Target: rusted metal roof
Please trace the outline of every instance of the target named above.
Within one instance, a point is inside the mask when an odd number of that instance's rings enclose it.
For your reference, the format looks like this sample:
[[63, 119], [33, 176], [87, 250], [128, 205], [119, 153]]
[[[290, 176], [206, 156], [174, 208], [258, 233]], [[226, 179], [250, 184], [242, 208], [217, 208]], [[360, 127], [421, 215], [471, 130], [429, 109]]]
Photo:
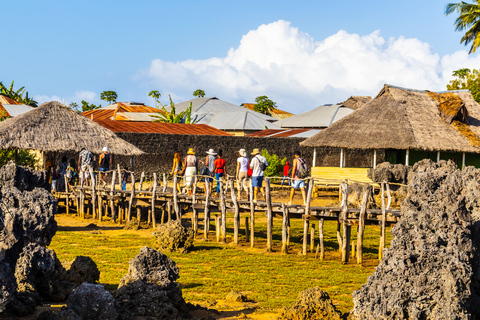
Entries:
[[204, 124], [175, 124], [169, 123], [147, 122], [141, 122], [137, 121], [133, 122], [127, 121], [97, 120], [94, 117], [94, 121], [103, 126], [115, 132], [132, 132], [153, 133], [176, 134], [199, 135], [219, 135], [228, 136], [229, 134], [223, 131]]
[[248, 135], [246, 136], [257, 137], [295, 137], [300, 138], [313, 136], [314, 135], [321, 131], [322, 130], [314, 129], [269, 129], [260, 131]]
[[5, 104], [16, 105], [20, 105], [23, 103], [18, 102], [13, 99], [10, 98], [3, 95], [0, 95], [0, 104]]

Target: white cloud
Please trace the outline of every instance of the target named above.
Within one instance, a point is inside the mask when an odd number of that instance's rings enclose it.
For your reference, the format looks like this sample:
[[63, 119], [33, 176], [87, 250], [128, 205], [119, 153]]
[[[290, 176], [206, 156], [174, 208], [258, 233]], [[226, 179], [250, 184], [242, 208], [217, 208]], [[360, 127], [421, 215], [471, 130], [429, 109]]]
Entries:
[[376, 95], [384, 83], [413, 88], [435, 90], [445, 90], [453, 70], [465, 67], [473, 67], [479, 64], [480, 57], [469, 57], [466, 51], [461, 51], [442, 57], [432, 52], [429, 44], [414, 38], [410, 39], [403, 37], [384, 39], [378, 30], [368, 35], [362, 36], [341, 30], [324, 40], [317, 41], [307, 34], [294, 27], [287, 21], [280, 20], [276, 22], [261, 26], [243, 36], [238, 47], [230, 49], [225, 57], [200, 60], [190, 60], [171, 62], [158, 59], [153, 60], [149, 68], [137, 74], [137, 79], [151, 82], [165, 93], [174, 93], [179, 100], [192, 98], [192, 92], [196, 89], [200, 88], [206, 91], [207, 96], [216, 96], [232, 103], [252, 102], [256, 96], [265, 94], [277, 103], [280, 108], [296, 113], [311, 109], [321, 104], [339, 102], [353, 95]]
[[75, 96], [70, 99], [74, 101], [79, 101], [84, 100], [88, 102], [94, 101], [96, 97], [96, 93], [91, 91], [76, 91], [75, 94]]
[[38, 102], [39, 105], [46, 102], [57, 101], [62, 103], [63, 104], [68, 105], [72, 102], [77, 102], [79, 105], [81, 100], [85, 100], [90, 103], [94, 101], [95, 101], [97, 95], [95, 92], [87, 91], [76, 91], [74, 96], [67, 98], [63, 97], [59, 97], [55, 95], [51, 96], [43, 95], [38, 95], [34, 96], [34, 100]]
[[57, 101], [63, 103], [65, 103], [66, 99], [54, 95], [49, 97], [50, 96], [42, 95], [35, 95], [34, 98], [34, 100], [38, 102], [38, 105], [42, 104], [46, 102]]

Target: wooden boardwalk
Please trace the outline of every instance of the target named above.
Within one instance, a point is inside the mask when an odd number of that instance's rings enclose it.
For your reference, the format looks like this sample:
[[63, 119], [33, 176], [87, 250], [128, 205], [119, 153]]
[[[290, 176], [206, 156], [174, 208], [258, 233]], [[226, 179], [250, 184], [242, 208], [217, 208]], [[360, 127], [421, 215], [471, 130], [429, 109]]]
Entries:
[[[154, 229], [158, 223], [164, 223], [173, 219], [180, 220], [186, 212], [192, 212], [192, 225], [195, 235], [203, 231], [204, 237], [208, 239], [211, 212], [219, 212], [220, 216], [215, 219], [217, 241], [226, 243], [226, 211], [234, 212], [233, 227], [234, 231], [233, 242], [239, 244], [240, 212], [251, 213], [245, 220], [245, 232], [252, 248], [255, 244], [255, 213], [265, 213], [267, 220], [267, 251], [272, 251], [272, 229], [274, 216], [282, 218], [282, 252], [287, 253], [290, 233], [290, 219], [304, 219], [303, 240], [303, 254], [307, 254], [308, 244], [310, 240], [310, 251], [314, 251], [315, 235], [315, 221], [318, 221], [319, 242], [317, 248], [317, 253], [322, 260], [324, 258], [323, 225], [325, 220], [337, 220], [337, 239], [342, 252], [342, 262], [348, 262], [351, 251], [356, 252], [357, 263], [362, 263], [363, 231], [366, 224], [380, 225], [382, 232], [380, 236], [379, 253], [380, 259], [385, 242], [385, 225], [396, 223], [400, 215], [399, 210], [389, 210], [391, 199], [388, 183], [381, 183], [382, 209], [367, 209], [367, 200], [373, 190], [369, 187], [363, 196], [362, 205], [358, 208], [349, 208], [347, 198], [348, 182], [340, 182], [342, 201], [341, 207], [320, 207], [310, 206], [314, 180], [309, 178], [306, 187], [307, 201], [305, 206], [293, 205], [273, 201], [269, 178], [265, 178], [265, 200], [254, 202], [252, 188], [250, 184], [250, 200], [237, 200], [234, 179], [229, 177], [219, 182], [221, 191], [218, 197], [212, 197], [207, 190], [206, 194], [197, 192], [197, 180], [204, 180], [202, 176], [194, 176], [193, 194], [190, 196], [177, 192], [178, 177], [173, 178], [173, 186], [168, 187], [165, 173], [160, 184], [155, 173], [152, 186], [145, 191], [143, 187], [145, 175], [141, 173], [138, 188], [134, 173], [129, 173], [132, 181], [130, 190], [117, 189], [117, 170], [111, 172], [110, 185], [100, 188], [97, 180], [85, 187], [76, 186], [67, 188], [66, 192], [53, 193], [58, 201], [65, 206], [68, 215], [73, 210], [75, 214], [83, 218], [91, 215], [94, 219], [109, 219], [118, 223], [128, 222], [134, 217], [140, 222], [143, 217]], [[351, 228], [353, 224], [358, 227], [357, 244], [351, 243]], [[200, 221], [203, 225], [203, 230], [200, 230]], [[384, 203], [387, 195], [388, 204]]]

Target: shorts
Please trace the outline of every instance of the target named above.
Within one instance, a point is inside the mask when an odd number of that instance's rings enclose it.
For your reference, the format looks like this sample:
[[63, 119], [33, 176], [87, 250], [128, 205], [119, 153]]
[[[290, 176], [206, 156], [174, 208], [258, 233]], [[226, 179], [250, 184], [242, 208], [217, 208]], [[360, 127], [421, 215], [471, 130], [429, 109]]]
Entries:
[[88, 179], [90, 177], [90, 173], [89, 171], [91, 167], [92, 169], [91, 165], [82, 165], [81, 167], [79, 176], [80, 180], [84, 179]]
[[262, 176], [252, 176], [252, 187], [262, 187], [263, 182], [263, 178], [265, 177]]
[[101, 172], [105, 172], [109, 171], [109, 170], [108, 166], [107, 168], [99, 168], [100, 173]]
[[298, 179], [294, 179], [291, 184], [292, 188], [297, 189], [301, 188], [305, 188], [305, 180]]

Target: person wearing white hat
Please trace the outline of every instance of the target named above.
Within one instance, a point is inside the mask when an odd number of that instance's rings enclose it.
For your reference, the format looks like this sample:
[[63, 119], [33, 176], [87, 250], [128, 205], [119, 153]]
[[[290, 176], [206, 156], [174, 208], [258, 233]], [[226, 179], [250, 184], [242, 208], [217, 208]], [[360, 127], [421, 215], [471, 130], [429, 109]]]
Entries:
[[[215, 163], [217, 153], [212, 149], [208, 149], [210, 150], [206, 152], [207, 154], [205, 163], [206, 169], [206, 175], [210, 176], [209, 180], [209, 190], [211, 191], [212, 186], [213, 182], [213, 176], [215, 167]], [[204, 190], [206, 194], [206, 185], [205, 183]], [[205, 180], [207, 179], [206, 177]]]
[[107, 183], [106, 179], [107, 173], [112, 163], [112, 159], [111, 155], [108, 153], [108, 147], [104, 147], [102, 150], [102, 154], [100, 154], [99, 160], [99, 164], [100, 170], [99, 168], [100, 174], [100, 178], [102, 182], [102, 187], [105, 187]]
[[253, 157], [250, 163], [250, 167], [252, 170], [252, 186], [254, 189], [254, 202], [258, 201], [257, 200], [258, 188], [261, 192], [265, 198], [265, 194], [263, 190], [263, 185], [264, 171], [268, 165], [266, 158], [260, 155], [260, 152], [258, 148], [254, 148], [252, 153]]
[[241, 200], [241, 193], [242, 189], [245, 190], [247, 198], [248, 200], [248, 173], [249, 159], [248, 159], [246, 150], [242, 148], [238, 152], [239, 156], [237, 159], [237, 164], [236, 175], [238, 194], [238, 200]]

